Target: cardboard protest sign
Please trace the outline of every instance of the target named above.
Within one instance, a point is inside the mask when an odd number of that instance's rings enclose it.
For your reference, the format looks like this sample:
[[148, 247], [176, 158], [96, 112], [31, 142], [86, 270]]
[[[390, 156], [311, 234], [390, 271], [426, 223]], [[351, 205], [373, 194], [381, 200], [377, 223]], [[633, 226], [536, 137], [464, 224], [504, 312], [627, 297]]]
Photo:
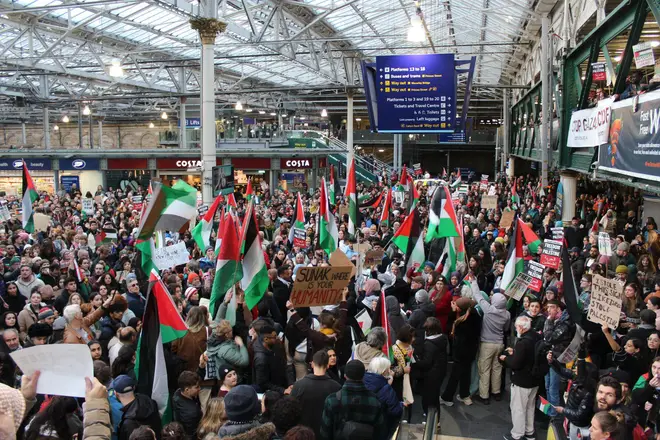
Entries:
[[365, 266], [370, 266], [374, 264], [375, 264], [379, 265], [383, 259], [384, 255], [384, 251], [382, 249], [380, 250], [370, 250], [365, 253], [365, 258], [364, 262]]
[[483, 195], [481, 199], [481, 207], [484, 209], [496, 209], [497, 207], [497, 196], [493, 195]]
[[592, 282], [592, 290], [590, 304], [587, 319], [592, 322], [607, 326], [612, 329], [616, 329], [619, 324], [622, 302], [623, 284], [615, 280], [608, 279], [599, 275], [594, 275]]
[[506, 295], [517, 301], [521, 299], [525, 294], [532, 279], [532, 277], [528, 275], [521, 271], [516, 277], [513, 282], [509, 285], [505, 292]]
[[552, 235], [552, 239], [558, 241], [563, 241], [564, 235], [564, 231], [563, 227], [552, 227], [551, 229]]
[[530, 289], [535, 292], [540, 292], [542, 288], [543, 284], [543, 274], [546, 267], [534, 261], [530, 260], [528, 263], [528, 267], [527, 274], [530, 275], [531, 279], [529, 286]]
[[333, 305], [340, 302], [342, 295], [343, 289], [347, 287], [350, 280], [353, 267], [300, 267], [297, 273], [290, 299], [295, 307], [307, 307], [329, 305]]
[[543, 250], [540, 259], [540, 263], [545, 266], [550, 267], [556, 270], [560, 267], [561, 261], [561, 256], [562, 242], [554, 240], [550, 240], [546, 239], [543, 243]]
[[160, 248], [156, 248], [152, 256], [152, 259], [157, 268], [160, 270], [168, 269], [179, 265], [188, 263], [190, 259], [190, 255], [185, 245], [185, 242], [180, 242], [174, 245], [167, 246]]
[[515, 211], [511, 210], [512, 211], [504, 211], [502, 214], [500, 221], [500, 227], [506, 229], [512, 226], [513, 220], [515, 216]]
[[40, 213], [33, 214], [35, 232], [44, 231], [46, 231], [50, 224], [50, 216]]
[[353, 250], [359, 254], [360, 255], [365, 255], [367, 251], [371, 250], [371, 244], [366, 242], [362, 243], [357, 243], [353, 245]]
[[355, 275], [358, 269], [355, 266], [341, 249], [337, 249], [330, 255], [329, 260], [329, 264], [334, 267], [352, 267], [351, 277]]
[[349, 215], [349, 207], [345, 205], [340, 205], [339, 208], [338, 213], [339, 211], [339, 216], [342, 220], [345, 216]]
[[599, 232], [598, 239], [598, 247], [600, 255], [608, 256], [612, 256], [611, 241], [610, 235], [606, 232]]
[[88, 215], [94, 215], [95, 211], [94, 204], [94, 199], [90, 198], [84, 198], [82, 201], [82, 210]]

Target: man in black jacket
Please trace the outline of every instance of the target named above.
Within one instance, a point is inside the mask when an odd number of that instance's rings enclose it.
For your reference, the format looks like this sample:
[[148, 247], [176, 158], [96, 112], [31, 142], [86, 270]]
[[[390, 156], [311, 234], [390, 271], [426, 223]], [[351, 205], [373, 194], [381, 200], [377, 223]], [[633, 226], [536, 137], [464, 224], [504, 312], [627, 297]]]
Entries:
[[161, 438], [160, 434], [162, 429], [161, 420], [157, 404], [153, 399], [143, 394], [135, 393], [136, 382], [127, 375], [119, 375], [112, 381], [112, 386], [118, 399], [122, 405], [122, 417], [118, 427], [118, 440], [128, 440], [132, 432], [140, 426], [149, 426], [156, 434], [157, 439]]
[[277, 269], [277, 279], [274, 280], [272, 284], [273, 294], [273, 298], [280, 312], [280, 318], [279, 323], [283, 329], [286, 327], [287, 315], [286, 303], [290, 298], [293, 285], [291, 278], [292, 272], [290, 266], [284, 264]]
[[498, 358], [511, 370], [511, 378], [512, 382], [510, 404], [513, 427], [510, 435], [505, 435], [504, 439], [519, 440], [525, 437], [530, 438], [535, 437], [534, 419], [536, 396], [541, 379], [533, 376], [532, 371], [535, 359], [535, 343], [540, 340], [541, 336], [531, 330], [531, 321], [528, 317], [522, 316], [516, 319], [515, 327], [518, 338], [514, 348], [507, 348], [505, 353]]
[[181, 423], [186, 433], [190, 438], [194, 438], [196, 433], [197, 428], [202, 417], [202, 412], [199, 397], [200, 388], [198, 375], [190, 371], [184, 371], [179, 375], [178, 382], [179, 388], [172, 397], [174, 421]]
[[277, 334], [272, 326], [266, 325], [261, 328], [259, 338], [253, 345], [254, 354], [253, 373], [253, 382], [258, 388], [257, 392], [264, 393], [270, 390], [276, 391], [282, 394], [289, 394], [291, 390], [289, 383], [294, 382], [288, 377], [286, 356], [282, 344], [278, 342]]
[[320, 438], [320, 430], [325, 400], [328, 395], [335, 393], [341, 389], [341, 385], [329, 377], [326, 373], [329, 362], [329, 357], [326, 350], [321, 350], [314, 353], [312, 362], [313, 374], [309, 374], [295, 383], [292, 388], [291, 395], [297, 397], [305, 410], [302, 415], [301, 424], [309, 427], [315, 431], [316, 438]]

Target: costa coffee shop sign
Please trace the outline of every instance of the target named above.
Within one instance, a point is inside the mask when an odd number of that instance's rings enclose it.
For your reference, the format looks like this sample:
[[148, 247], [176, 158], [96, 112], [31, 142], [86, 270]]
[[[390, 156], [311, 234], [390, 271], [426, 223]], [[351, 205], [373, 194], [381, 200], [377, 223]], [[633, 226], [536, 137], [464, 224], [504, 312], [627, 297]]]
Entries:
[[313, 160], [310, 158], [296, 158], [294, 159], [281, 159], [280, 167], [285, 170], [296, 169], [309, 169], [313, 167]]

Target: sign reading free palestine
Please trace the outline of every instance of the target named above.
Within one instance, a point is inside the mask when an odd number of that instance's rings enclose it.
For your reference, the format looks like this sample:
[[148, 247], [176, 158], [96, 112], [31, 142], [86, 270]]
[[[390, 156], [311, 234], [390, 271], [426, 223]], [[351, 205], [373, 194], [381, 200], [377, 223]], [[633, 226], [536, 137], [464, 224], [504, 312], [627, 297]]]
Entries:
[[378, 132], [408, 133], [431, 132], [454, 132], [456, 123], [456, 84], [454, 54], [426, 54], [424, 55], [410, 55], [378, 56], [376, 60], [377, 76], [377, 101], [379, 118], [378, 125]]

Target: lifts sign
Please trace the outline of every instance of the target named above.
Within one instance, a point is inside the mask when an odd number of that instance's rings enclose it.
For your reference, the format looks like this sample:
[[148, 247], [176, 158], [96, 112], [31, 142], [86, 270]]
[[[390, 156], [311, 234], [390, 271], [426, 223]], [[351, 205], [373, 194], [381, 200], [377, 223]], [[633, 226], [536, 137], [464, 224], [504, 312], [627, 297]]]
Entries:
[[607, 143], [609, 139], [609, 133], [611, 114], [612, 99], [600, 101], [597, 107], [574, 112], [571, 117], [567, 147], [583, 148], [600, 146]]

